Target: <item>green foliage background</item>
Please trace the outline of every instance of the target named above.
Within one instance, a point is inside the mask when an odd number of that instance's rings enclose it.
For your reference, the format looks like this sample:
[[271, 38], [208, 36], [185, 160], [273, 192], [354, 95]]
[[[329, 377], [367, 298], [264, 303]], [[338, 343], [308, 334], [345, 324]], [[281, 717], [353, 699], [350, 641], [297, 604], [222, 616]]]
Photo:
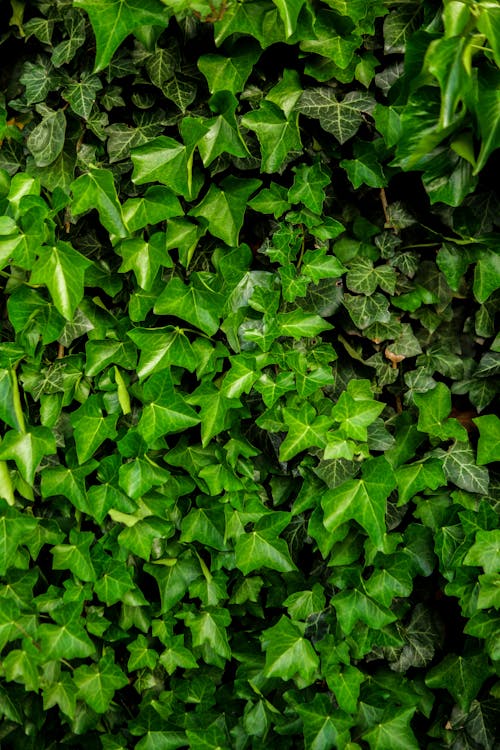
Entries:
[[395, 750], [498, 747], [500, 636], [499, 416], [500, 343], [495, 321], [499, 305], [500, 8], [496, 2], [417, 0], [228, 0], [214, 5], [190, 0], [5, 0], [0, 4], [2, 58], [0, 112], [0, 255], [3, 290], [0, 350], [0, 741], [3, 748], [136, 748], [140, 750], [282, 748]]

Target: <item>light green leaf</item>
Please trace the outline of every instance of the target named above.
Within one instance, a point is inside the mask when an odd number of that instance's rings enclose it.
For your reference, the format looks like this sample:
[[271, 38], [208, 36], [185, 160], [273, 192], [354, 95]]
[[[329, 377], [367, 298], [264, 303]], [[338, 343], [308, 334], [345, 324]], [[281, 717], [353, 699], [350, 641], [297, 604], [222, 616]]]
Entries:
[[430, 489], [434, 490], [446, 483], [446, 479], [441, 462], [434, 459], [430, 459], [413, 463], [407, 466], [403, 466], [399, 468], [396, 474], [398, 486], [398, 492], [399, 496], [398, 505], [405, 505], [410, 499], [423, 490]]
[[219, 91], [213, 95], [209, 101], [210, 108], [217, 116], [203, 122], [207, 132], [198, 140], [197, 144], [204, 166], [208, 166], [223, 153], [227, 153], [237, 157], [243, 158], [250, 155], [248, 150], [239, 132], [235, 112], [239, 103], [235, 96], [227, 91]]
[[488, 531], [479, 530], [476, 534], [474, 543], [470, 548], [463, 561], [464, 565], [475, 565], [483, 567], [485, 573], [496, 573], [500, 572], [500, 530], [496, 529]]
[[280, 446], [279, 455], [281, 461], [288, 461], [303, 450], [312, 447], [326, 447], [326, 432], [332, 423], [331, 419], [324, 415], [317, 416], [315, 409], [307, 402], [301, 408], [283, 408], [283, 419], [288, 429], [287, 436]]
[[467, 439], [467, 433], [465, 429], [457, 420], [449, 418], [452, 406], [451, 401], [451, 393], [448, 387], [443, 383], [437, 383], [435, 387], [423, 393], [415, 393], [413, 399], [419, 410], [418, 430], [426, 432], [430, 435], [439, 437], [443, 440], [449, 438], [455, 438], [463, 441]]
[[289, 550], [285, 541], [277, 537], [270, 531], [260, 530], [245, 533], [238, 537], [235, 548], [236, 565], [246, 577], [249, 573], [264, 567], [283, 572], [288, 572], [297, 569], [291, 559]]
[[63, 624], [43, 624], [39, 627], [38, 634], [43, 655], [44, 661], [67, 659], [79, 659], [88, 657], [94, 654], [96, 649], [94, 644], [85, 631], [83, 627], [83, 620], [80, 624], [77, 620], [72, 620]]
[[186, 146], [167, 136], [160, 136], [132, 150], [131, 156], [134, 167], [132, 179], [137, 185], [154, 182], [159, 182], [167, 186], [175, 193], [189, 199], [194, 197]]
[[197, 366], [198, 361], [189, 339], [182, 329], [167, 326], [149, 329], [143, 328], [135, 328], [127, 333], [140, 351], [140, 358], [137, 373], [141, 380], [158, 371], [167, 369], [172, 365], [184, 368], [193, 373]]
[[184, 399], [174, 388], [170, 375], [166, 372], [158, 372], [151, 376], [144, 387], [144, 399], [147, 404], [144, 408], [138, 426], [139, 433], [144, 439], [148, 445], [152, 444], [158, 437], [183, 431], [199, 423], [200, 419], [196, 412], [188, 405]]
[[14, 460], [23, 479], [31, 485], [34, 480], [35, 473], [44, 455], [53, 455], [56, 451], [55, 438], [51, 430], [44, 426], [30, 428], [27, 432], [8, 431], [0, 444], [0, 460]]
[[214, 279], [212, 274], [195, 272], [191, 275], [189, 284], [185, 285], [181, 279], [175, 276], [170, 280], [157, 299], [154, 308], [154, 312], [159, 315], [169, 315], [177, 317], [195, 326], [211, 337], [219, 329], [219, 321], [221, 313], [221, 295], [217, 292], [213, 291], [208, 284]]
[[91, 558], [90, 547], [94, 540], [94, 534], [90, 532], [82, 532], [72, 529], [70, 533], [69, 544], [58, 544], [52, 547], [50, 551], [53, 556], [53, 566], [54, 570], [70, 570], [77, 577], [84, 581], [97, 581], [97, 575]]
[[128, 230], [123, 220], [122, 209], [117, 196], [116, 189], [112, 173], [108, 169], [91, 168], [89, 172], [80, 177], [71, 184], [71, 188], [74, 198], [72, 205], [72, 213], [76, 216], [93, 209], [97, 209], [101, 223], [110, 232], [124, 239], [128, 234]]
[[82, 406], [71, 414], [70, 420], [74, 430], [74, 436], [79, 463], [83, 464], [93, 455], [106, 439], [113, 440], [117, 434], [116, 428], [117, 414], [111, 414], [107, 416], [103, 416], [100, 396], [94, 395], [88, 398]]
[[75, 684], [70, 675], [66, 672], [61, 672], [57, 680], [44, 685], [42, 690], [43, 698], [43, 708], [47, 711], [51, 708], [57, 705], [63, 714], [72, 719], [74, 719], [76, 708], [76, 693]]
[[74, 5], [85, 10], [88, 14], [96, 37], [97, 47], [94, 72], [102, 70], [108, 65], [116, 50], [126, 37], [141, 26], [156, 25], [164, 27], [168, 26], [169, 13], [166, 7], [158, 0], [75, 0]]
[[500, 461], [500, 420], [495, 414], [485, 415], [473, 419], [479, 430], [480, 435], [477, 447], [477, 461], [478, 465], [483, 465], [491, 462]]
[[241, 39], [231, 48], [229, 57], [211, 53], [201, 55], [196, 64], [207, 80], [209, 89], [212, 94], [218, 91], [225, 90], [235, 94], [243, 90], [245, 83], [261, 53], [260, 49], [253, 39]]
[[51, 247], [41, 247], [39, 253], [39, 257], [33, 267], [31, 278], [31, 284], [43, 284], [47, 286], [51, 294], [55, 307], [66, 320], [72, 320], [75, 311], [83, 296], [85, 270], [91, 265], [90, 261], [74, 249], [69, 243], [59, 241]]
[[277, 322], [279, 327], [280, 335], [289, 336], [295, 339], [299, 339], [303, 337], [313, 337], [326, 330], [334, 327], [317, 314], [306, 312], [300, 309], [295, 309], [290, 312], [277, 314]]
[[384, 457], [379, 457], [365, 462], [363, 469], [363, 478], [347, 480], [337, 487], [327, 490], [322, 497], [321, 504], [324, 510], [324, 525], [328, 531], [333, 532], [343, 523], [349, 520], [354, 520], [362, 526], [368, 534], [374, 545], [379, 549], [383, 549], [383, 541], [386, 530], [385, 522], [386, 502], [389, 495], [396, 486], [396, 481], [393, 471]]
[[187, 627], [191, 630], [193, 646], [195, 648], [201, 648], [204, 655], [205, 661], [209, 661], [210, 654], [205, 651], [207, 646], [224, 660], [231, 659], [231, 650], [228, 639], [226, 628], [231, 622], [231, 618], [228, 610], [223, 608], [210, 608], [199, 613], [187, 612], [182, 615]]
[[154, 186], [149, 188], [145, 191], [144, 195], [139, 198], [132, 198], [126, 201], [123, 206], [123, 218], [131, 232], [144, 228], [147, 224], [155, 225], [173, 217], [182, 216], [183, 210], [179, 201], [173, 193], [168, 188], [160, 186]]
[[311, 166], [304, 164], [293, 168], [295, 175], [293, 184], [288, 193], [288, 200], [292, 203], [303, 203], [305, 207], [318, 214], [321, 214], [325, 196], [324, 188], [331, 183], [331, 173], [318, 161]]
[[279, 171], [290, 154], [301, 151], [302, 145], [298, 125], [298, 117], [296, 113], [292, 113], [288, 116], [274, 103], [267, 101], [263, 101], [259, 109], [251, 112], [243, 116], [241, 122], [243, 126], [255, 132], [259, 141], [262, 157], [262, 172], [272, 173]]
[[309, 641], [304, 638], [303, 633], [298, 626], [285, 616], [282, 616], [276, 625], [265, 630], [262, 635], [262, 647], [266, 654], [266, 660], [264, 673], [268, 677], [279, 677], [284, 680], [296, 679], [302, 687], [313, 683], [319, 666], [319, 658]]

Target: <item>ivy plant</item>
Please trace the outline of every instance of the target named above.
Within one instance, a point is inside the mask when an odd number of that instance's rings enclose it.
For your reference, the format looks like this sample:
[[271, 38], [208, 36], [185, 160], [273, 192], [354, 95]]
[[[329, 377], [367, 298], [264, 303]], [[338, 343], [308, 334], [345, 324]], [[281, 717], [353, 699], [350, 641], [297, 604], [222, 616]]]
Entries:
[[499, 337], [500, 263], [498, 173], [500, 138], [500, 10], [491, 0], [317, 0], [13, 0], [1, 4], [0, 169], [0, 254], [3, 298], [0, 358], [0, 743], [7, 748], [136, 750], [302, 748], [306, 750], [495, 749], [500, 710]]

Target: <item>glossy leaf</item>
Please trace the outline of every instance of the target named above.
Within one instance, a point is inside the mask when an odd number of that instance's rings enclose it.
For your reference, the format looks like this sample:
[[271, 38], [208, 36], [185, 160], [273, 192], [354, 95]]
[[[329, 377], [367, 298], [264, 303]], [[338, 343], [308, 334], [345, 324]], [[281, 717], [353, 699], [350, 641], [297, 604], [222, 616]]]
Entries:
[[164, 6], [157, 0], [148, 0], [144, 3], [136, 0], [105, 0], [104, 4], [96, 0], [77, 0], [74, 6], [84, 9], [89, 15], [96, 38], [97, 48], [94, 71], [98, 72], [106, 67], [120, 44], [127, 36], [140, 27], [151, 24], [166, 25], [168, 21], [168, 14]]

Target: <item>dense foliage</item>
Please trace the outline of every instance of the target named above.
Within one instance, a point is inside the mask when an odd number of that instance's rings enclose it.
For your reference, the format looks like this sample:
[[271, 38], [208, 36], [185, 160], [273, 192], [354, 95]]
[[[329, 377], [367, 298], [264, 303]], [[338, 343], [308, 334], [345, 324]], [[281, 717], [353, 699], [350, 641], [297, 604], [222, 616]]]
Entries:
[[4, 291], [0, 348], [0, 742], [3, 748], [136, 748], [140, 750], [282, 748], [387, 750], [493, 748], [500, 719], [500, 539], [498, 478], [500, 341], [494, 325], [500, 297], [498, 169], [500, 138], [500, 6], [493, 0], [221, 0], [4, 0], [0, 6], [2, 59], [0, 113], [0, 256]]

